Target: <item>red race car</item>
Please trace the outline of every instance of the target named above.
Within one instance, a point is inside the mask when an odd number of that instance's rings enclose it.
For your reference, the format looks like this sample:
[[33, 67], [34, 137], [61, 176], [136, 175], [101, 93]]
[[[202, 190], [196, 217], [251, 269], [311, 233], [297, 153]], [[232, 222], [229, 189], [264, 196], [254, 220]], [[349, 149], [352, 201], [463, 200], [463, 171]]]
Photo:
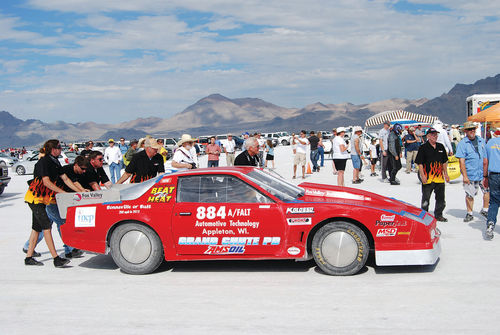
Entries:
[[420, 265], [436, 263], [440, 253], [440, 235], [434, 216], [421, 209], [400, 201], [357, 189], [319, 184], [305, 183], [296, 186], [271, 173], [252, 167], [232, 167], [170, 172], [139, 184], [117, 185], [111, 189], [95, 192], [57, 194], [60, 214], [68, 220], [61, 228], [65, 244], [81, 249], [104, 254], [110, 252], [115, 262], [125, 273], [144, 274], [153, 272], [163, 261], [241, 259], [290, 259], [305, 260], [313, 257], [318, 266], [328, 275], [353, 275], [365, 265], [370, 250], [374, 251], [376, 265]]

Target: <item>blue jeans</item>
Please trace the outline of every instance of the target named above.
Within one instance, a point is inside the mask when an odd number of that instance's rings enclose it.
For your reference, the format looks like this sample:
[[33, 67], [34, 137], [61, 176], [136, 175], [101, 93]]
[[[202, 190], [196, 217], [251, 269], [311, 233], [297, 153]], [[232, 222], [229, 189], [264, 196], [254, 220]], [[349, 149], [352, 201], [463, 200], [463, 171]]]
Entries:
[[361, 168], [361, 160], [359, 155], [351, 155], [352, 164], [354, 169], [356, 169], [360, 170]]
[[[61, 233], [60, 226], [64, 224], [65, 220], [60, 217], [58, 209], [57, 204], [51, 204], [46, 206], [46, 212], [49, 218], [52, 222], [56, 223], [58, 232], [62, 239]], [[69, 253], [75, 248], [69, 247], [71, 246], [64, 245], [64, 246], [65, 253]], [[38, 237], [37, 244], [43, 239], [43, 232], [44, 231], [40, 232]], [[24, 249], [28, 249], [29, 247], [29, 238], [24, 245]]]
[[219, 161], [217, 160], [209, 160], [208, 163], [207, 167], [218, 167], [219, 163]]
[[492, 222], [496, 225], [497, 219], [498, 211], [500, 203], [500, 173], [490, 173], [488, 178], [490, 193], [489, 207], [488, 210], [487, 222]]
[[324, 148], [322, 147], [318, 147], [318, 152], [320, 160], [320, 167], [324, 167]]
[[315, 149], [310, 151], [310, 158], [313, 165], [313, 171], [317, 171], [318, 167], [318, 162], [317, 162], [319, 157], [318, 150], [319, 149]]
[[[114, 184], [120, 177], [120, 171], [121, 167], [119, 163], [112, 163], [109, 165], [109, 169], [111, 178], [111, 182]], [[116, 174], [116, 178], [115, 180], [115, 176]]]

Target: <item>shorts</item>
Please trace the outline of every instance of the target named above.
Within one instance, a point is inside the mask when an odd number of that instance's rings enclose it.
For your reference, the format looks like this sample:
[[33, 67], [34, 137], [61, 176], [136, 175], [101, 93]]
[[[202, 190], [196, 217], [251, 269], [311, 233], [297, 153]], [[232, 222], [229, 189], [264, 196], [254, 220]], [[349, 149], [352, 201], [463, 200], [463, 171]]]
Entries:
[[361, 160], [359, 155], [351, 155], [351, 158], [354, 170], [355, 169], [361, 169]]
[[336, 170], [339, 171], [344, 171], [346, 166], [346, 163], [347, 159], [333, 159], [335, 166]]
[[274, 155], [267, 154], [266, 157], [266, 161], [273, 161], [274, 159]]
[[51, 229], [52, 225], [52, 221], [49, 218], [46, 212], [46, 205], [44, 204], [40, 204], [28, 203], [28, 205], [32, 211], [32, 229], [36, 231], [37, 232], [41, 232], [44, 230]]
[[372, 158], [371, 160], [370, 158], [371, 165], [376, 165], [378, 160], [377, 158]]
[[294, 159], [294, 165], [300, 165], [305, 166], [306, 162], [306, 154], [304, 153], [296, 153]]
[[485, 189], [481, 181], [470, 181], [470, 184], [463, 184], [463, 187], [467, 197], [474, 198], [477, 194], [478, 193], [478, 189], [480, 188], [483, 194], [488, 193], [489, 191], [489, 189]]

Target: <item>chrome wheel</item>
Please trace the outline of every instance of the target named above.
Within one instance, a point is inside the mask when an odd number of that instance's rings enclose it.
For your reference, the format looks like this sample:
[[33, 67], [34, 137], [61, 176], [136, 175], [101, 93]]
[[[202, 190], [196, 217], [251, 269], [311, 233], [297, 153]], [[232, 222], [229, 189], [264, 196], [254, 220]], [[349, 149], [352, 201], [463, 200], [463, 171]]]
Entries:
[[358, 254], [358, 245], [355, 239], [349, 234], [342, 231], [332, 232], [332, 233], [325, 237], [321, 246], [322, 255], [328, 263], [336, 267], [344, 267], [352, 263], [356, 258]]
[[16, 173], [19, 175], [24, 175], [26, 172], [25, 168], [22, 166], [18, 166], [16, 169]]
[[120, 252], [124, 259], [129, 262], [133, 264], [140, 264], [146, 261], [150, 257], [152, 249], [151, 241], [149, 239], [147, 235], [140, 231], [136, 230], [132, 230], [124, 234], [120, 241]]

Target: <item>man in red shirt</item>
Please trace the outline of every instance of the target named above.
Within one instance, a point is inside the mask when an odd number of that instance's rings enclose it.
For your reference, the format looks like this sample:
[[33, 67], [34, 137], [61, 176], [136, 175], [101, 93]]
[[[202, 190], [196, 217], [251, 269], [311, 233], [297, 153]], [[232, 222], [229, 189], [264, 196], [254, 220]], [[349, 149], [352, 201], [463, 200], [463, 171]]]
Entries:
[[208, 166], [206, 167], [218, 167], [219, 165], [219, 158], [221, 151], [221, 149], [219, 145], [215, 144], [215, 136], [211, 136], [213, 137], [210, 137], [210, 143], [207, 145], [206, 150], [206, 154], [208, 154]]

